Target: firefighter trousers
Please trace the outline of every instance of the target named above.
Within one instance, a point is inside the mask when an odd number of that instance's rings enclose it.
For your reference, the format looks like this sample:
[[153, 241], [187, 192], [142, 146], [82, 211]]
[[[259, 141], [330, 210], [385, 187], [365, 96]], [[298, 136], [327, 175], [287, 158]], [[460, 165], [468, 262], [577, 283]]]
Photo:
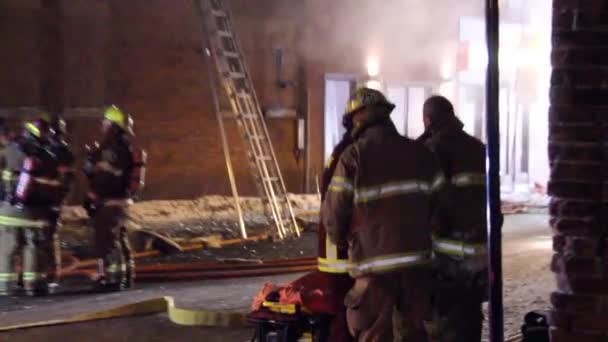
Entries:
[[61, 251], [58, 233], [59, 228], [61, 227], [60, 216], [61, 209], [58, 208], [53, 210], [51, 215], [49, 227], [45, 229], [45, 236], [47, 240], [45, 247], [49, 264], [47, 278], [50, 283], [58, 282], [59, 273], [61, 264]]
[[357, 341], [364, 342], [404, 341], [411, 342], [426, 342], [427, 338], [423, 319], [429, 315], [430, 291], [430, 271], [423, 266], [401, 271], [397, 273], [373, 275], [355, 279], [355, 284], [346, 297], [345, 302], [347, 309], [347, 320], [350, 333]]
[[95, 249], [96, 255], [101, 261], [102, 265], [103, 279], [106, 284], [122, 284], [128, 287], [132, 285], [134, 278], [134, 264], [126, 227], [127, 216], [127, 211], [126, 206], [106, 206], [102, 205], [96, 211], [92, 219], [95, 235]]
[[[16, 226], [8, 226], [0, 225], [0, 294], [12, 294], [16, 292], [21, 283], [25, 290], [44, 294], [48, 291], [47, 284], [47, 275], [49, 264], [45, 248], [47, 243], [44, 228], [28, 228]], [[18, 272], [18, 264], [21, 263], [21, 272]]]
[[482, 312], [483, 290], [468, 281], [452, 281], [448, 282], [441, 282], [436, 285], [436, 289], [433, 295], [433, 319], [431, 331], [429, 333], [432, 337], [432, 341], [443, 342], [480, 342], [482, 334], [482, 323], [484, 318]]

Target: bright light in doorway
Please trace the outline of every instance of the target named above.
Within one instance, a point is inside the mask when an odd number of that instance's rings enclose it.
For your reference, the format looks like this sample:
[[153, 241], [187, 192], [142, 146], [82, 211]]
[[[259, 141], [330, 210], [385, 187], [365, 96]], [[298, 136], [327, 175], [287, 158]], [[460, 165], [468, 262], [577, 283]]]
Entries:
[[377, 90], [383, 92], [384, 90], [381, 81], [377, 80], [368, 80], [366, 83], [366, 87], [368, 88]]
[[376, 77], [379, 73], [379, 58], [376, 56], [369, 56], [367, 59], [366, 65], [367, 71], [369, 77]]
[[446, 59], [441, 63], [440, 68], [440, 75], [443, 80], [449, 80], [452, 78], [454, 70], [454, 65], [453, 61], [449, 59]]

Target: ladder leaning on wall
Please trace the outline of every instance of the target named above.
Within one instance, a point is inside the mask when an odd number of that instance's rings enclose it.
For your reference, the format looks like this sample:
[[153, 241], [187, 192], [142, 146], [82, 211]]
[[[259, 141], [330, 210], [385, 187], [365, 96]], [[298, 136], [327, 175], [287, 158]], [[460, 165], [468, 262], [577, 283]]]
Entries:
[[[294, 234], [300, 237], [300, 233], [279, 166], [255, 91], [240, 48], [233, 30], [230, 16], [222, 0], [194, 0], [202, 21], [203, 35], [202, 40], [204, 53], [207, 59], [209, 77], [228, 174], [239, 217], [239, 221], [242, 237], [247, 237], [235, 179], [230, 158], [228, 141], [226, 136], [223, 119], [235, 119], [243, 140], [251, 172], [259, 194], [264, 202], [266, 211], [274, 224], [277, 234], [281, 239]], [[232, 114], [228, 115], [222, 110], [218, 83], [228, 97]]]

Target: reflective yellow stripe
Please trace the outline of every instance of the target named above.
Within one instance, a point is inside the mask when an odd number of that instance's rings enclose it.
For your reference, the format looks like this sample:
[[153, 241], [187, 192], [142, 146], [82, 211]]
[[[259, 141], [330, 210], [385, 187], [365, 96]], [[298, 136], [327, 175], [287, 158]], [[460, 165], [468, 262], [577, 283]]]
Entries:
[[6, 216], [0, 216], [0, 225], [13, 227], [34, 228], [43, 228], [49, 226], [49, 222], [42, 220], [31, 220], [25, 219]]
[[353, 192], [353, 188], [352, 181], [344, 177], [338, 176], [333, 176], [332, 179], [328, 188], [329, 191], [338, 192], [346, 191], [347, 192]]
[[2, 180], [7, 181], [12, 181], [17, 179], [18, 177], [19, 176], [12, 171], [10, 170], [4, 170], [2, 173]]
[[293, 304], [284, 304], [275, 302], [265, 301], [262, 303], [263, 307], [267, 308], [271, 311], [278, 313], [289, 314], [295, 314], [296, 312], [296, 306]]
[[18, 273], [0, 273], [0, 282], [8, 282], [13, 281], [13, 282], [18, 280]]
[[479, 173], [460, 173], [452, 176], [451, 181], [453, 185], [462, 187], [467, 186], [486, 186], [486, 178], [485, 174]]
[[46, 274], [45, 273], [33, 272], [24, 272], [23, 275], [23, 280], [25, 281], [29, 281], [42, 280], [46, 278]]
[[382, 256], [369, 259], [359, 262], [352, 267], [349, 274], [354, 277], [370, 273], [382, 273], [394, 271], [400, 269], [421, 265], [431, 262], [431, 251], [421, 251], [423, 252], [403, 253]]
[[318, 257], [318, 270], [322, 272], [329, 273], [339, 273], [343, 274], [348, 273], [351, 268], [352, 268], [352, 264], [348, 260], [342, 259], [334, 259], [322, 258]]
[[434, 239], [433, 244], [434, 251], [438, 253], [446, 254], [454, 256], [462, 257], [473, 256], [483, 256], [487, 255], [487, 246], [484, 244], [470, 244], [459, 241], [447, 239], [440, 239]]
[[386, 183], [381, 185], [359, 189], [355, 190], [355, 203], [365, 203], [371, 201], [389, 197], [415, 193], [429, 193], [431, 190], [431, 185], [427, 182], [420, 180], [408, 180], [396, 182]]
[[105, 272], [107, 273], [111, 273], [126, 272], [127, 266], [126, 264], [111, 264], [105, 268]]

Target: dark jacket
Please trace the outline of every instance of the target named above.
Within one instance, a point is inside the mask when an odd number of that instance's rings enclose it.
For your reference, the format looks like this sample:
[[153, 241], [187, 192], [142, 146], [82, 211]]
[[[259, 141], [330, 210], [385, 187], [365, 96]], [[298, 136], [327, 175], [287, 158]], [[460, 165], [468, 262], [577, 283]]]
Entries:
[[[318, 256], [319, 270], [323, 272], [332, 273], [347, 273], [349, 265], [348, 258], [348, 245], [346, 242], [339, 244], [335, 244], [327, 235], [323, 222], [320, 222], [318, 234]], [[339, 143], [335, 147], [331, 155], [324, 168], [322, 175], [320, 192], [322, 201], [324, 200], [332, 178], [339, 160], [342, 154], [347, 147], [351, 145], [353, 141], [348, 131]]]
[[444, 121], [442, 125], [433, 128], [425, 133], [419, 140], [425, 143], [437, 156], [446, 179], [446, 184], [442, 191], [439, 208], [434, 217], [434, 248], [436, 253], [456, 259], [478, 259], [477, 265], [470, 265], [475, 269], [480, 270], [485, 268], [487, 251], [486, 247], [487, 239], [486, 209], [485, 148], [484, 144], [464, 131], [462, 123], [454, 116], [453, 119]]
[[129, 199], [131, 196], [129, 189], [130, 178], [133, 167], [133, 159], [131, 151], [131, 145], [127, 138], [120, 138], [107, 145], [96, 148], [90, 152], [85, 165], [85, 174], [89, 177], [90, 193], [96, 202], [102, 203], [108, 200], [118, 200]]
[[323, 222], [331, 239], [341, 245], [348, 241], [350, 258], [354, 265], [351, 274], [356, 277], [371, 274], [394, 272], [406, 268], [429, 262], [431, 249], [431, 232], [430, 221], [435, 191], [441, 187], [443, 177], [432, 153], [422, 144], [399, 135], [391, 121], [387, 119], [383, 121], [374, 121], [370, 124], [355, 129], [354, 134], [355, 142], [344, 151], [338, 163], [322, 207]]

